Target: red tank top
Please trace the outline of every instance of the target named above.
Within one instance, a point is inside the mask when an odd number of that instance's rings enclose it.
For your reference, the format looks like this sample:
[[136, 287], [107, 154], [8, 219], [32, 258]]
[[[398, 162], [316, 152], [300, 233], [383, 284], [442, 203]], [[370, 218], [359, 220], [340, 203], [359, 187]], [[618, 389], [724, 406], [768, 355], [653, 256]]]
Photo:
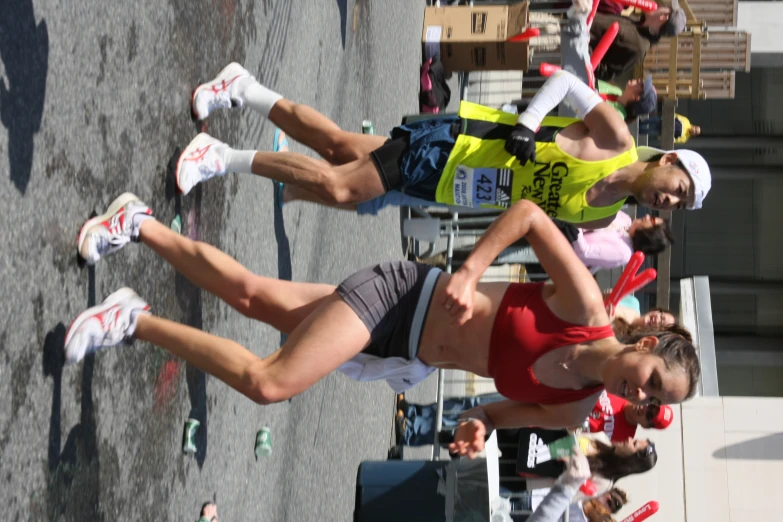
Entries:
[[499, 393], [508, 398], [522, 403], [551, 404], [561, 404], [579, 401], [602, 390], [603, 386], [575, 390], [554, 388], [541, 384], [534, 375], [533, 366], [538, 358], [557, 348], [607, 338], [614, 335], [611, 325], [596, 327], [574, 325], [559, 318], [549, 309], [542, 295], [543, 283], [511, 283], [501, 302], [495, 319], [491, 336], [488, 368]]

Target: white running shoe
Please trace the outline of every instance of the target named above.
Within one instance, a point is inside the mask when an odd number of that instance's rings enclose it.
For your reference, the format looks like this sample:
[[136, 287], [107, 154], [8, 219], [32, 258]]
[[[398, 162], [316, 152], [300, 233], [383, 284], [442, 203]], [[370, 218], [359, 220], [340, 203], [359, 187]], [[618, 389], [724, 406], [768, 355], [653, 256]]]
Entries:
[[239, 91], [239, 81], [245, 78], [254, 79], [249, 72], [237, 63], [231, 63], [222, 70], [214, 80], [200, 85], [192, 92], [191, 108], [192, 116], [197, 120], [202, 120], [207, 118], [212, 110], [223, 108], [242, 107], [244, 102]]
[[89, 265], [93, 265], [102, 257], [117, 251], [131, 241], [138, 241], [140, 225], [142, 221], [151, 217], [151, 209], [131, 193], [124, 193], [114, 200], [109, 206], [106, 213], [86, 221], [80, 230], [77, 247], [79, 254]]
[[75, 318], [68, 330], [65, 341], [65, 362], [70, 364], [79, 362], [87, 355], [101, 349], [115, 346], [124, 341], [130, 341], [136, 328], [138, 316], [142, 313], [148, 313], [150, 306], [144, 301], [130, 288], [122, 288], [107, 297], [101, 304], [88, 309]]
[[183, 195], [187, 195], [194, 186], [215, 176], [223, 176], [226, 172], [226, 163], [224, 159], [224, 154], [228, 146], [205, 133], [199, 133], [183, 151], [178, 160], [175, 175], [178, 188]]

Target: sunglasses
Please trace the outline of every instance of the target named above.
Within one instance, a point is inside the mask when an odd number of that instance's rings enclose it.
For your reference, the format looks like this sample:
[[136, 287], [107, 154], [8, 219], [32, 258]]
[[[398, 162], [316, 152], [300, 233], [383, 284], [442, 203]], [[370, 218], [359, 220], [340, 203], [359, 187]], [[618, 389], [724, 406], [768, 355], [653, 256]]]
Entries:
[[656, 453], [655, 445], [651, 442], [649, 442], [647, 447], [645, 451], [645, 457], [648, 457]]

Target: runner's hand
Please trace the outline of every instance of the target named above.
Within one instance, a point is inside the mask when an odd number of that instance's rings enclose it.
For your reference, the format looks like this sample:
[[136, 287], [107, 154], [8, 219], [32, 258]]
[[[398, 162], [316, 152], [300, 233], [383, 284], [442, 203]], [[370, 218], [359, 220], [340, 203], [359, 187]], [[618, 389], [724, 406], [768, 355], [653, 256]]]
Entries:
[[529, 161], [535, 162], [536, 158], [536, 153], [535, 132], [521, 124], [517, 123], [506, 140], [505, 147], [506, 151], [517, 158], [522, 166]]
[[464, 325], [467, 321], [471, 319], [473, 311], [473, 301], [477, 283], [477, 279], [462, 269], [452, 275], [450, 280], [446, 288], [446, 296], [443, 303], [444, 307], [456, 321], [459, 326]]
[[476, 419], [471, 419], [458, 427], [454, 435], [454, 441], [449, 446], [449, 452], [461, 456], [466, 456], [471, 459], [474, 459], [480, 451], [484, 449], [485, 443], [486, 427], [482, 422]]

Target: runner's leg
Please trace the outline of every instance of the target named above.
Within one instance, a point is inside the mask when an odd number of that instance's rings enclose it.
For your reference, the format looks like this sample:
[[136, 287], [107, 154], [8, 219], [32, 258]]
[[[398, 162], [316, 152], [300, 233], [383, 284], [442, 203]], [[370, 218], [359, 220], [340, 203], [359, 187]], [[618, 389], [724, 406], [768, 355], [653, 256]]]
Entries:
[[[285, 185], [283, 188], [283, 203], [288, 203], [296, 201], [303, 201], [315, 203], [323, 205], [329, 205], [325, 201], [317, 196], [313, 193], [299, 187], [290, 185]], [[356, 204], [343, 204], [339, 205], [330, 205], [341, 210], [355, 211], [358, 208]]]
[[332, 165], [342, 165], [360, 159], [381, 146], [386, 141], [386, 137], [343, 131], [331, 120], [311, 107], [301, 104], [297, 104], [283, 98], [276, 102], [269, 112], [269, 119], [295, 140], [311, 148]]
[[379, 172], [369, 154], [350, 163], [334, 166], [325, 161], [292, 152], [261, 152], [249, 150], [236, 150], [206, 134], [202, 133], [195, 137], [180, 155], [175, 172], [177, 186], [182, 194], [187, 194], [196, 185], [216, 176], [222, 176], [229, 172], [256, 174], [289, 185], [299, 186], [329, 205], [341, 205], [358, 203], [380, 196], [386, 192]]
[[138, 315], [135, 333], [136, 338], [153, 343], [163, 348], [216, 377], [257, 403], [266, 404], [282, 401], [301, 393], [357, 354], [369, 344], [371, 334], [357, 315], [336, 293], [329, 297], [293, 331], [284, 346], [263, 360], [235, 342], [209, 334], [194, 328], [149, 315]]
[[173, 231], [154, 219], [146, 219], [140, 229], [140, 242], [147, 245], [196, 286], [215, 295], [244, 315], [264, 322], [288, 335], [329, 296], [334, 293], [335, 287], [331, 285], [293, 282], [264, 277], [252, 273], [234, 259], [211, 245], [190, 239]]
[[243, 67], [237, 63], [230, 63], [212, 80], [196, 87], [193, 93], [191, 104], [193, 116], [199, 120], [206, 119], [213, 110], [248, 106], [270, 120], [295, 139], [316, 151], [327, 161], [335, 166], [355, 161], [381, 146], [386, 139], [382, 137], [342, 131], [334, 122], [308, 106], [297, 104], [285, 99], [281, 95], [262, 85]]

